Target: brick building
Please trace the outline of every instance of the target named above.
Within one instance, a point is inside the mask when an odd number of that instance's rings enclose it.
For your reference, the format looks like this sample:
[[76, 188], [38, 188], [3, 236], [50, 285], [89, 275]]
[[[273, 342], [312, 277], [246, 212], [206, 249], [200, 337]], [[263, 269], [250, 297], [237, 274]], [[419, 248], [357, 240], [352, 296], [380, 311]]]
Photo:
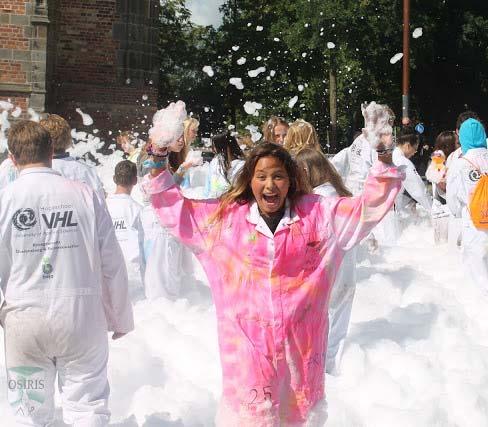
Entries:
[[10, 99], [13, 104], [22, 108], [23, 115], [27, 116], [27, 109], [31, 108], [37, 112], [57, 113], [68, 119], [72, 127], [83, 128], [81, 117], [76, 111], [78, 107], [94, 119], [93, 127], [103, 131], [133, 128], [147, 131], [147, 121], [144, 116], [150, 118], [156, 108], [159, 65], [158, 40], [159, 36], [158, 23], [160, 5], [158, 0], [0, 0], [0, 100]]

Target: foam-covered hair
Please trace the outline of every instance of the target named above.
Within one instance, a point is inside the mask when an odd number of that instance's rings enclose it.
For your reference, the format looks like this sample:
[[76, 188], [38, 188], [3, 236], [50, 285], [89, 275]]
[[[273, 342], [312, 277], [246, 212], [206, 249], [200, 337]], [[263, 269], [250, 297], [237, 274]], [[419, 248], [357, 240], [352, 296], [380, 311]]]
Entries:
[[151, 138], [153, 144], [160, 148], [164, 148], [167, 147], [176, 141], [183, 135], [184, 129], [184, 122], [187, 118], [186, 107], [184, 101], [178, 101], [175, 103], [170, 103], [167, 107], [156, 112], [153, 117], [153, 124], [149, 131], [149, 135]]
[[390, 109], [385, 105], [378, 104], [374, 101], [368, 104], [366, 103], [361, 106], [362, 114], [365, 121], [365, 126], [362, 130], [363, 135], [367, 140], [372, 148], [376, 150], [382, 135], [391, 135], [393, 131], [392, 127], [389, 122], [390, 118]]

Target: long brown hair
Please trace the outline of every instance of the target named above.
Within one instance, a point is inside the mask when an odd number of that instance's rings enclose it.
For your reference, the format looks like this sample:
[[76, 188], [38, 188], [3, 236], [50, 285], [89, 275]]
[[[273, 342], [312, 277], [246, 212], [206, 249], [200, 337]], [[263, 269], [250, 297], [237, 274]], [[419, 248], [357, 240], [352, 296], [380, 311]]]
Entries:
[[244, 166], [238, 174], [234, 183], [227, 192], [221, 196], [220, 205], [216, 212], [212, 217], [210, 222], [221, 220], [226, 209], [233, 203], [243, 204], [251, 202], [254, 198], [252, 191], [251, 184], [257, 162], [262, 158], [269, 157], [273, 157], [279, 160], [283, 165], [288, 175], [290, 185], [287, 196], [290, 201], [292, 207], [301, 196], [312, 191], [304, 175], [299, 169], [296, 163], [286, 149], [280, 146], [269, 143], [265, 143], [253, 149], [246, 160]]
[[298, 165], [301, 169], [306, 171], [309, 182], [312, 188], [316, 187], [323, 184], [328, 183], [332, 185], [339, 196], [347, 197], [351, 197], [352, 193], [347, 189], [341, 177], [331, 163], [324, 154], [317, 150], [312, 148], [304, 148], [296, 154], [295, 159]]
[[435, 144], [434, 150], [442, 150], [446, 158], [456, 149], [456, 143], [457, 139], [454, 131], [443, 131], [437, 136]]
[[232, 161], [238, 159], [243, 160], [245, 157], [238, 143], [236, 138], [227, 132], [222, 134], [214, 135], [211, 139], [215, 154], [220, 156], [219, 160], [221, 171], [226, 180], [228, 181], [227, 174], [231, 166]]

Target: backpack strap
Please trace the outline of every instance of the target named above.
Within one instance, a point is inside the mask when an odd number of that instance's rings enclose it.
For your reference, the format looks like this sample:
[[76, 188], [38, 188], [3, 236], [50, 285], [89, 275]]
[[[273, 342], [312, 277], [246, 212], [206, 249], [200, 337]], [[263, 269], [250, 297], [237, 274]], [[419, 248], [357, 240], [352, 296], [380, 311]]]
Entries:
[[477, 171], [480, 175], [488, 175], [488, 172], [483, 173], [477, 165], [473, 162], [464, 156], [460, 157], [468, 162], [469, 162], [473, 169]]

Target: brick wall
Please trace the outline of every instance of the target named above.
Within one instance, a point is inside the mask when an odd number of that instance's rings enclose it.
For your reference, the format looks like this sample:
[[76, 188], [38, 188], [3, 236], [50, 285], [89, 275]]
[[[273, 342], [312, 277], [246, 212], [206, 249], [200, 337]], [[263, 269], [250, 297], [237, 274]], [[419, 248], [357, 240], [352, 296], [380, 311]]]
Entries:
[[33, 32], [30, 23], [30, 15], [34, 12], [29, 2], [22, 0], [0, 0], [0, 98], [3, 100], [9, 100], [17, 106], [21, 106], [25, 113], [29, 104], [32, 87], [32, 69], [30, 49], [30, 43]]
[[51, 24], [48, 45], [48, 110], [66, 116], [74, 127], [83, 128], [81, 118], [75, 111], [77, 107], [91, 115], [95, 122], [92, 127], [103, 131], [125, 129], [129, 127], [141, 131], [147, 130], [144, 116], [152, 115], [156, 108], [158, 75], [158, 30], [159, 0], [53, 0], [49, 2]]

